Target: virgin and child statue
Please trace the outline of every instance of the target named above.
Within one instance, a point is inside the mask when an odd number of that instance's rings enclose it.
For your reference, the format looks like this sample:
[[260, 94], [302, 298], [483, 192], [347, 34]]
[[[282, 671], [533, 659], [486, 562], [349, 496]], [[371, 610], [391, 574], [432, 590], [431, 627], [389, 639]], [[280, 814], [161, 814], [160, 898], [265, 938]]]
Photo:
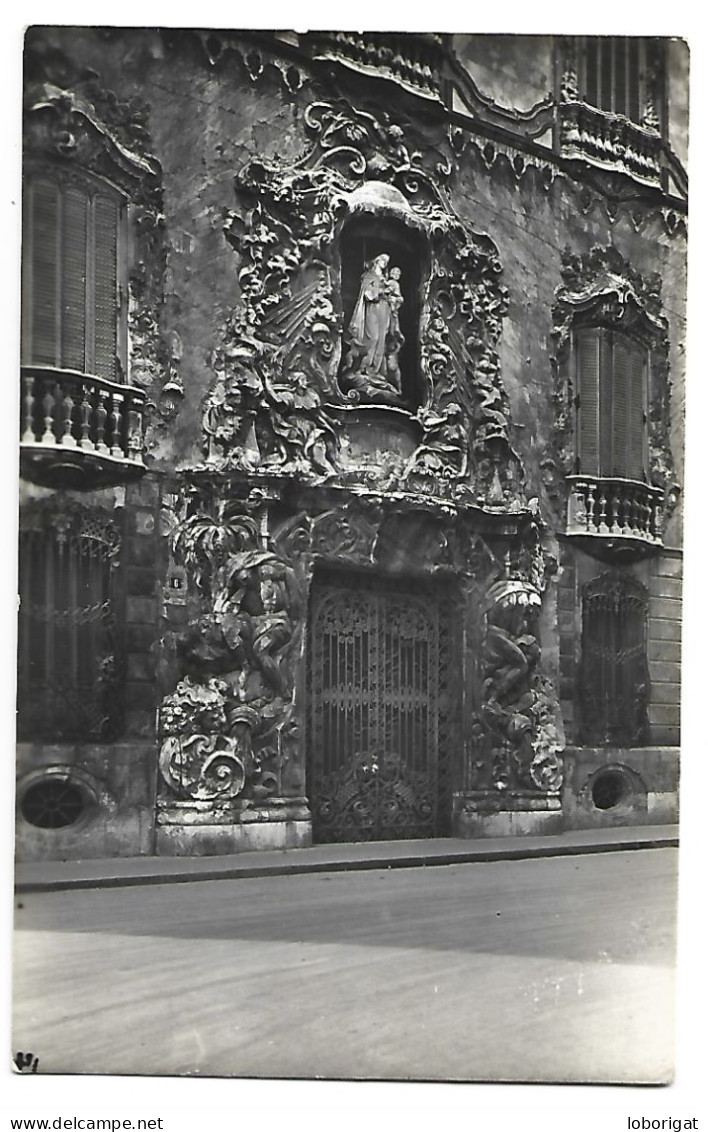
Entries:
[[401, 377], [398, 356], [404, 341], [399, 322], [399, 311], [404, 301], [400, 287], [401, 268], [389, 266], [389, 256], [381, 253], [366, 265], [360, 283], [358, 295], [346, 333], [348, 348], [343, 374], [343, 385], [348, 392], [353, 393], [361, 400], [368, 400], [375, 403], [398, 403], [401, 399]]

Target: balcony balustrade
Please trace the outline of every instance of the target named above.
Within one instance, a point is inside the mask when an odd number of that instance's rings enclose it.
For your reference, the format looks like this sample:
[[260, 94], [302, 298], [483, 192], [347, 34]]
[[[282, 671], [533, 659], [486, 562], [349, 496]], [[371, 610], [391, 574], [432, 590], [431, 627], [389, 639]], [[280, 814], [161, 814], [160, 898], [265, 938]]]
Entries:
[[619, 478], [600, 478], [577, 475], [568, 477], [569, 489], [566, 535], [604, 541], [605, 548], [611, 553], [645, 553], [662, 546], [662, 508], [663, 490], [640, 482]]
[[310, 35], [314, 57], [330, 59], [369, 73], [389, 77], [417, 94], [440, 101], [443, 49], [438, 36], [413, 34], [397, 35], [383, 33], [329, 32], [317, 32]]
[[20, 427], [21, 470], [24, 477], [36, 483], [59, 487], [89, 488], [116, 485], [141, 476], [145, 471], [142, 454], [143, 421], [146, 396], [142, 390], [76, 372], [39, 367], [22, 367], [22, 379]]
[[613, 114], [579, 101], [566, 101], [559, 104], [559, 116], [561, 151], [564, 157], [580, 158], [607, 169], [626, 173], [635, 179], [654, 186], [661, 186], [662, 158], [662, 139], [657, 131], [639, 126], [621, 115]]

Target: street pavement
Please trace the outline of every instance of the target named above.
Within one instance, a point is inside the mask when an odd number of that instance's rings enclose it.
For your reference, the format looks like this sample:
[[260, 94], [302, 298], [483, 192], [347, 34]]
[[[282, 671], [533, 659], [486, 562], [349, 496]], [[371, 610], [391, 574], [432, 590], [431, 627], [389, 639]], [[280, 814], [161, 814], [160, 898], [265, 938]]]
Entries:
[[40, 1073], [72, 1073], [505, 1081], [662, 1082], [671, 1079], [674, 940], [677, 852], [673, 847], [541, 859], [492, 861], [415, 868], [250, 877], [128, 887], [19, 892], [16, 903], [14, 1052], [33, 1053]]

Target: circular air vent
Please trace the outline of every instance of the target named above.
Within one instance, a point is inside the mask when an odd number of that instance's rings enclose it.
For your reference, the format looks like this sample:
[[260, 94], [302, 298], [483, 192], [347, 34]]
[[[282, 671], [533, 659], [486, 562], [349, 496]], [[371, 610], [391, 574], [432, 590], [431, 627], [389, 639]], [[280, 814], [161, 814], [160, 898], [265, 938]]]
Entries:
[[24, 818], [29, 824], [45, 829], [60, 829], [74, 824], [83, 814], [86, 808], [87, 800], [84, 791], [76, 784], [63, 778], [48, 776], [36, 782], [25, 791], [21, 804], [21, 811]]
[[630, 791], [630, 784], [625, 774], [614, 768], [599, 772], [592, 785], [592, 801], [596, 808], [602, 810], [610, 810], [628, 799]]

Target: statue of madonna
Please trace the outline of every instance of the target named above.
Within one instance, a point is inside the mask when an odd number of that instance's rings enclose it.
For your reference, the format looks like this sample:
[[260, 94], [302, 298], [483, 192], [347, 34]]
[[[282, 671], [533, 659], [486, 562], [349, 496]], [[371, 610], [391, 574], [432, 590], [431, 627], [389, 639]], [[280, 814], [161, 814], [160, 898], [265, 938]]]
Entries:
[[392, 279], [387, 274], [389, 255], [380, 254], [367, 264], [361, 278], [358, 296], [346, 333], [349, 350], [344, 369], [344, 379], [347, 389], [364, 399], [375, 401], [394, 402], [400, 400], [400, 376], [397, 357], [403, 341], [399, 326], [398, 313], [402, 300], [398, 282], [400, 272], [397, 268]]

